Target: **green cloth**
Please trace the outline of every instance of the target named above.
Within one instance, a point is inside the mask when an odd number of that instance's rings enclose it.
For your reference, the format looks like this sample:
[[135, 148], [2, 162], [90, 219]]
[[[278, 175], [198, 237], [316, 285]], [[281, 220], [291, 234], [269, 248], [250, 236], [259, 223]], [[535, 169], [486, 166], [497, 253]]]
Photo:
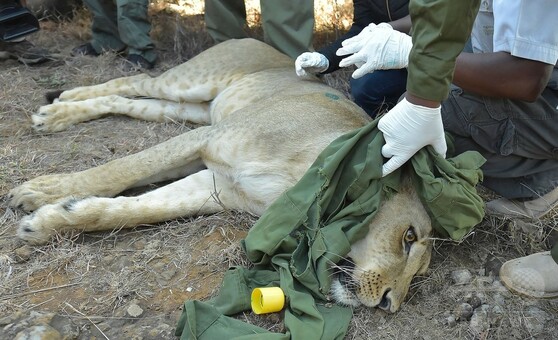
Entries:
[[[207, 302], [195, 301], [186, 301], [182, 315], [177, 326], [176, 335], [183, 339], [205, 339], [209, 340], [220, 339], [250, 340], [267, 339], [343, 339], [353, 313], [350, 308], [320, 301], [315, 304], [312, 296], [303, 291], [293, 290], [287, 303], [291, 305], [304, 307], [302, 313], [285, 310], [285, 324], [292, 330], [285, 333], [272, 333], [267, 330], [227, 316], [251, 309], [250, 295], [255, 287], [280, 286], [280, 274], [273, 270], [253, 270], [237, 267], [226, 272], [219, 295]], [[328, 322], [320, 322], [319, 319], [328, 320]], [[301, 301], [292, 302], [298, 299]]]
[[[302, 53], [308, 51], [312, 45], [314, 24], [314, 1], [308, 0], [278, 0], [273, 1], [260, 1], [261, 11], [261, 17], [264, 34], [264, 41], [278, 50], [294, 59]], [[218, 43], [231, 39], [247, 38], [246, 25], [246, 9], [244, 0], [205, 0], [205, 18], [206, 28], [210, 36]]]
[[441, 101], [448, 96], [449, 88], [452, 81], [456, 58], [461, 52], [470, 35], [473, 23], [476, 17], [481, 0], [410, 0], [409, 11], [412, 22], [412, 31], [413, 47], [409, 56], [407, 87], [408, 92], [426, 100]]
[[[243, 243], [247, 256], [256, 266], [251, 270], [237, 269], [227, 273], [220, 295], [205, 304], [198, 302], [187, 302], [176, 332], [183, 339], [215, 339], [221, 336], [232, 340], [234, 334], [258, 333], [257, 339], [335, 339], [344, 337], [352, 314], [350, 308], [327, 303], [326, 296], [330, 289], [331, 281], [330, 267], [348, 253], [352, 243], [366, 235], [368, 224], [378, 210], [382, 201], [400, 190], [402, 168], [385, 177], [381, 177], [383, 159], [380, 151], [384, 141], [376, 120], [363, 127], [338, 138], [325, 149], [297, 184], [280, 196], [264, 213], [250, 231]], [[406, 166], [414, 169], [413, 182], [431, 217], [434, 228], [443, 235], [458, 239], [470, 231], [484, 216], [484, 205], [474, 186], [483, 176], [479, 168], [485, 160], [478, 152], [468, 152], [447, 160], [437, 155], [429, 146], [419, 151]], [[287, 332], [281, 335], [257, 330], [251, 325], [245, 325], [246, 329], [231, 331], [230, 327], [240, 327], [239, 322], [227, 319], [216, 312], [231, 315], [250, 308], [249, 299], [252, 288], [269, 285], [280, 286], [286, 295], [285, 325]]]

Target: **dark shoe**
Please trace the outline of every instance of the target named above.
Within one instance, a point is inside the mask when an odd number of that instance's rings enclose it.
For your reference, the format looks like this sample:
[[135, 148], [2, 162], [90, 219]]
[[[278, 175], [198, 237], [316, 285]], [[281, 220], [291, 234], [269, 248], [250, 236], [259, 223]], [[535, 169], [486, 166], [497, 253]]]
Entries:
[[91, 43], [87, 43], [76, 47], [71, 51], [71, 55], [74, 56], [86, 55], [87, 56], [95, 56], [95, 57], [100, 55], [100, 53], [96, 52]]
[[37, 64], [45, 62], [50, 60], [54, 60], [49, 51], [45, 49], [36, 46], [32, 43], [26, 40], [19, 42], [0, 42], [0, 51], [4, 52], [7, 57], [15, 59], [24, 64]]
[[491, 216], [515, 218], [530, 219], [536, 220], [541, 218], [558, 206], [558, 188], [555, 189], [541, 197], [528, 201], [524, 201], [510, 200], [502, 198], [491, 201], [486, 204], [486, 214]]
[[155, 64], [148, 61], [143, 57], [139, 55], [133, 54], [129, 54], [126, 59], [126, 61], [123, 67], [125, 71], [129, 72], [132, 71], [136, 71], [142, 69], [153, 69], [154, 65]]

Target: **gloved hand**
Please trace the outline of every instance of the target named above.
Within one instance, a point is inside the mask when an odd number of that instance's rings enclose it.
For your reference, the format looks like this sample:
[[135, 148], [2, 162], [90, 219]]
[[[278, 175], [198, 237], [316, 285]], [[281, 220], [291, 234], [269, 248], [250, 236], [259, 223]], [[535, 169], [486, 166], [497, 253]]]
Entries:
[[386, 176], [397, 169], [412, 157], [418, 150], [427, 145], [432, 145], [437, 153], [445, 157], [447, 149], [440, 108], [430, 108], [413, 104], [403, 99], [380, 119], [378, 123], [379, 130], [383, 133], [386, 144], [382, 148], [382, 155], [387, 158], [391, 158], [382, 166], [382, 176]]
[[[357, 35], [343, 41], [342, 43], [342, 47], [338, 50], [336, 54], [339, 55], [352, 54], [359, 50], [367, 43], [369, 39], [373, 37], [379, 30], [384, 29], [392, 29], [391, 25], [387, 23], [381, 23], [377, 25], [372, 23], [366, 27]], [[346, 46], [350, 46], [351, 50], [355, 52], [350, 52], [344, 53]], [[343, 54], [340, 54], [339, 51], [343, 51]]]
[[399, 69], [407, 67], [409, 54], [412, 48], [412, 39], [409, 35], [395, 30], [388, 24], [382, 23], [374, 28], [368, 35], [368, 40], [353, 39], [359, 36], [349, 39], [342, 43], [343, 47], [337, 50], [336, 54], [340, 56], [353, 54], [341, 60], [339, 66], [344, 67], [352, 65], [356, 65], [358, 69], [353, 72], [352, 77], [356, 79], [361, 77], [376, 70], [395, 69]]
[[317, 52], [304, 52], [296, 58], [295, 63], [295, 69], [296, 73], [299, 77], [303, 77], [308, 75], [308, 73], [313, 74], [320, 73], [328, 69], [329, 65], [329, 61], [324, 55]]

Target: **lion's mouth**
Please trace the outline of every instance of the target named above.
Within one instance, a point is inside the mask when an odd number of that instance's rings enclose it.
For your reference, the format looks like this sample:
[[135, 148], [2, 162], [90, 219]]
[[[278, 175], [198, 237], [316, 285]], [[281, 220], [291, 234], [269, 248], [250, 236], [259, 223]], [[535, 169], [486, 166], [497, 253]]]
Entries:
[[333, 296], [337, 302], [347, 305], [355, 306], [355, 307], [363, 304], [368, 307], [381, 309], [387, 312], [391, 312], [392, 303], [391, 296], [391, 288], [385, 289], [379, 302], [375, 302], [372, 304], [361, 301], [358, 297], [357, 292], [359, 288], [359, 284], [354, 275], [355, 265], [351, 258], [341, 260], [337, 265], [338, 272], [337, 272], [332, 284], [332, 290]]
[[344, 305], [356, 307], [361, 305], [356, 293], [358, 285], [354, 278], [353, 273], [355, 266], [351, 259], [344, 259], [336, 265], [336, 272], [332, 282], [331, 292], [334, 299], [337, 303]]
[[355, 267], [354, 263], [349, 257], [348, 259], [344, 259], [337, 265], [340, 269], [338, 276], [339, 283], [349, 292], [356, 297], [357, 284], [352, 274]]

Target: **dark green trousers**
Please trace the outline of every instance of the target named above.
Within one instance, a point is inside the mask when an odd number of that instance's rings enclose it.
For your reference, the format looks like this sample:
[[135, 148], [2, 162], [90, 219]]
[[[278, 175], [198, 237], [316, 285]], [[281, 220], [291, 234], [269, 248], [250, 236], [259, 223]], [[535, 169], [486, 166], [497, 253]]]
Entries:
[[[312, 45], [314, 22], [314, 10], [313, 1], [305, 0], [301, 1], [293, 0], [260, 0], [262, 24], [264, 32], [264, 41], [294, 59], [300, 54], [309, 50]], [[229, 39], [248, 38], [245, 30], [246, 24], [246, 10], [244, 0], [205, 0], [205, 19], [207, 31], [216, 42], [222, 42]]]
[[150, 37], [151, 25], [148, 18], [148, 0], [85, 0], [84, 2], [93, 15], [91, 44], [96, 51], [100, 54], [103, 50], [112, 51], [122, 51], [128, 48], [128, 54], [136, 54], [141, 56], [151, 63], [155, 62], [157, 56], [155, 51], [155, 47]]

